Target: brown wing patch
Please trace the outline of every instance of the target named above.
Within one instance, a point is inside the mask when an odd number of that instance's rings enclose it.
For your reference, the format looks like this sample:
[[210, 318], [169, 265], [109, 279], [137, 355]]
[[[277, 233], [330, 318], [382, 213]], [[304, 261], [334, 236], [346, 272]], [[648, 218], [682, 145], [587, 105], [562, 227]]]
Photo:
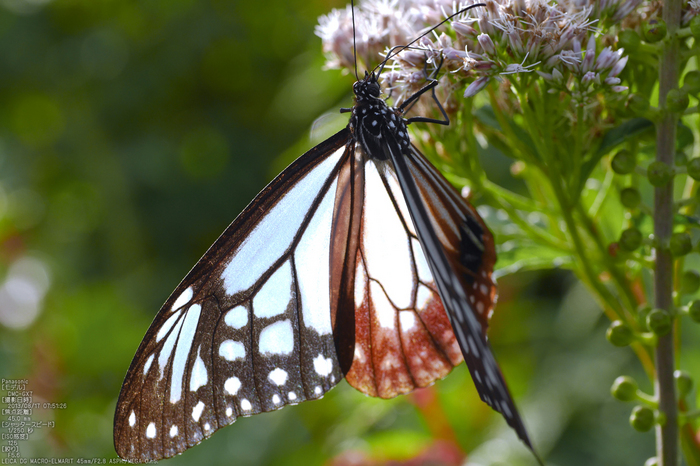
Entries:
[[[366, 164], [375, 172], [366, 177], [364, 183], [370, 186], [371, 197], [365, 193], [365, 209], [377, 209], [377, 203], [386, 203], [382, 211], [397, 216], [402, 226], [403, 237], [392, 235], [392, 240], [401, 245], [396, 248], [408, 254], [411, 273], [404, 279], [397, 271], [396, 276], [373, 277], [368, 261], [378, 258], [377, 253], [367, 253], [367, 245], [381, 229], [367, 227], [366, 221], [377, 221], [378, 216], [362, 215], [360, 234], [361, 239], [354, 262], [355, 345], [352, 365], [345, 378], [351, 386], [368, 395], [389, 398], [429, 385], [448, 374], [454, 366], [462, 361], [462, 355], [429, 271], [421, 248], [408, 218], [402, 212], [406, 212], [403, 198], [396, 197], [384, 178], [377, 176], [373, 165]], [[388, 289], [392, 290], [395, 298], [397, 289], [405, 289], [407, 305], [400, 307], [395, 304]], [[384, 217], [384, 224], [389, 228], [390, 221]]]

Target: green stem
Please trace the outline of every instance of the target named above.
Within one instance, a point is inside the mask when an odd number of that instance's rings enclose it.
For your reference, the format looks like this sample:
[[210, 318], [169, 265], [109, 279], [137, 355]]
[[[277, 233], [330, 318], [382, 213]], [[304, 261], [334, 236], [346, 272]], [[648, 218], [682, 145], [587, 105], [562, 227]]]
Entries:
[[[669, 38], [664, 43], [659, 65], [659, 105], [664, 113], [656, 128], [657, 160], [667, 164], [672, 167], [674, 162], [676, 126], [677, 116], [665, 110], [666, 96], [670, 90], [677, 88], [679, 76], [679, 43], [676, 35], [680, 22], [682, 0], [665, 0], [663, 10], [663, 18], [667, 25]], [[657, 457], [659, 466], [675, 466], [679, 465], [678, 446], [678, 414], [673, 374], [675, 366], [674, 355], [674, 330], [668, 334], [660, 337], [655, 356], [657, 372], [655, 382], [655, 390], [659, 403], [659, 409], [666, 417], [667, 421], [656, 428]], [[656, 268], [654, 276], [655, 306], [665, 310], [673, 315], [673, 279], [674, 275], [673, 260], [668, 245], [673, 225], [673, 182], [654, 189], [654, 232], [657, 243], [656, 254]]]

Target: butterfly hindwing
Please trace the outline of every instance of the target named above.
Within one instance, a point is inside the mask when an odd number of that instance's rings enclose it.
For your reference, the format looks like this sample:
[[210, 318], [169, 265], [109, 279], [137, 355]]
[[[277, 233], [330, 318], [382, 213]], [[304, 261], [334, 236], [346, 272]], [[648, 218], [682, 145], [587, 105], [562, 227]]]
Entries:
[[140, 462], [174, 456], [238, 418], [320, 397], [342, 378], [333, 340], [328, 288], [331, 273], [329, 263], [331, 226], [336, 196], [337, 174], [349, 160], [348, 133], [345, 129], [302, 156], [267, 186], [231, 225], [203, 257], [173, 293], [156, 317], [140, 346], [125, 379], [117, 406], [115, 421], [115, 445], [121, 457]]
[[[491, 277], [495, 256], [494, 242], [492, 236], [474, 209], [461, 199], [451, 186], [413, 145], [401, 150], [400, 144], [391, 142], [385, 145], [395, 169], [412, 218], [424, 249], [428, 251], [427, 258], [456, 338], [481, 399], [503, 415], [509, 425], [514, 428], [522, 441], [532, 449], [530, 440], [502, 374], [496, 362], [486, 336], [486, 327], [496, 296], [495, 284]], [[392, 140], [392, 135], [386, 134], [387, 139]]]
[[370, 159], [358, 144], [356, 151], [362, 155], [363, 163], [360, 167], [363, 182], [362, 215], [354, 267], [355, 349], [353, 364], [346, 378], [351, 385], [369, 395], [390, 398], [430, 384], [446, 375], [462, 358], [439, 297], [391, 165], [384, 162]]

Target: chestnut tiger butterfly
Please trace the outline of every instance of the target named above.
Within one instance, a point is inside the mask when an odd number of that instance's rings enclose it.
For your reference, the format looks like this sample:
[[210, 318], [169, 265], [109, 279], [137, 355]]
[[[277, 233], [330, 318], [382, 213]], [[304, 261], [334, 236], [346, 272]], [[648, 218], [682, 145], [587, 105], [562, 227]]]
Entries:
[[[477, 212], [411, 143], [406, 126], [417, 121], [449, 125], [449, 118], [435, 95], [437, 69], [425, 86], [397, 107], [389, 107], [382, 98], [378, 77], [389, 58], [413, 43], [392, 49], [378, 69], [354, 83], [355, 105], [340, 112], [352, 113], [347, 127], [302, 155], [265, 187], [214, 243], [165, 302], [146, 333], [127, 372], [117, 404], [114, 423], [114, 445], [120, 457], [136, 463], [172, 457], [197, 444], [236, 419], [321, 397], [344, 378], [351, 386], [368, 395], [387, 399], [432, 384], [465, 360], [481, 399], [499, 412], [533, 453], [532, 444], [488, 343], [485, 330], [497, 295], [492, 273], [496, 258], [493, 236]], [[403, 115], [427, 91], [438, 105], [444, 120]], [[484, 4], [474, 4], [445, 19], [428, 33], [461, 12]]]

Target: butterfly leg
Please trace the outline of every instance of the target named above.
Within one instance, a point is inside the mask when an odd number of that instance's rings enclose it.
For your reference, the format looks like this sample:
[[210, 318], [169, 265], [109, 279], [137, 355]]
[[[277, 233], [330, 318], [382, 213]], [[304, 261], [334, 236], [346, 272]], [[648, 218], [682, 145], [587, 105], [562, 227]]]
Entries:
[[420, 97], [420, 96], [428, 91], [431, 91], [432, 96], [444, 118], [444, 120], [422, 117], [413, 117], [406, 120], [406, 124], [410, 124], [416, 122], [421, 122], [434, 123], [449, 126], [450, 121], [443, 107], [439, 101], [435, 93], [435, 87], [439, 84], [435, 77], [441, 68], [444, 61], [444, 57], [442, 57], [440, 63], [433, 74], [427, 77], [428, 84], [414, 94], [399, 107], [402, 111], [407, 111]]

